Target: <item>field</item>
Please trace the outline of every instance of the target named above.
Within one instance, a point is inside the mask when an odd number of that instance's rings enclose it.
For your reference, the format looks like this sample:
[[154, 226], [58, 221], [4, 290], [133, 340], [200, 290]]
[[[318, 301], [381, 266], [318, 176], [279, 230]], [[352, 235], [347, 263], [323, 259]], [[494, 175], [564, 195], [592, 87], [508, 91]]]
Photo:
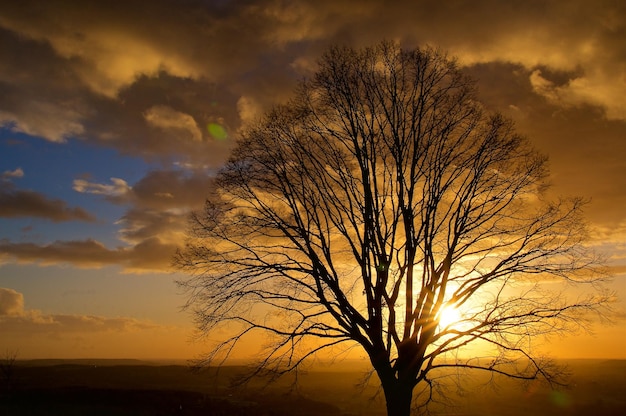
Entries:
[[[129, 360], [121, 361], [106, 360], [42, 361], [18, 361], [10, 380], [0, 378], [0, 416], [75, 415], [234, 415], [303, 415], [377, 416], [385, 414], [382, 398], [377, 395], [377, 379], [364, 383], [364, 373], [356, 367], [345, 364], [312, 369], [298, 375], [297, 382], [293, 376], [268, 385], [260, 379], [242, 388], [231, 387], [231, 382], [244, 368], [233, 366], [194, 372], [184, 365], [167, 365]], [[478, 377], [463, 377], [462, 391], [457, 387], [448, 387], [445, 404], [434, 404], [430, 410], [435, 415], [577, 415], [626, 415], [626, 360], [573, 360], [566, 362], [572, 374], [569, 388], [554, 391], [539, 384], [522, 385], [501, 379], [494, 385]]]

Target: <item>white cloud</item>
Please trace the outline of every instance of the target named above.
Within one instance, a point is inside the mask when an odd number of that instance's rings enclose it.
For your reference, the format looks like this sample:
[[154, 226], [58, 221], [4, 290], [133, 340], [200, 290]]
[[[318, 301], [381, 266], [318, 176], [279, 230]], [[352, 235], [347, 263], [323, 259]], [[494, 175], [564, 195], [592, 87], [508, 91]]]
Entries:
[[125, 180], [113, 177], [109, 179], [113, 182], [110, 185], [106, 184], [93, 183], [83, 179], [76, 179], [73, 183], [73, 189], [78, 192], [85, 193], [97, 194], [116, 197], [122, 196], [128, 193], [132, 189]]
[[4, 171], [0, 176], [1, 180], [9, 180], [12, 178], [20, 178], [24, 176], [24, 172], [23, 169], [19, 167], [12, 171], [8, 170]]

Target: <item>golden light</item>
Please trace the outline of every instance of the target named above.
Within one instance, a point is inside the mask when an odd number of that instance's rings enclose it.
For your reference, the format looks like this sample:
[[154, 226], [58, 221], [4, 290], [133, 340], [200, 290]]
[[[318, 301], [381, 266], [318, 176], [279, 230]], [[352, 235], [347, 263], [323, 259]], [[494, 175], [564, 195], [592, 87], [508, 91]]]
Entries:
[[439, 313], [439, 327], [443, 329], [453, 326], [459, 323], [463, 318], [459, 310], [452, 306], [444, 306]]

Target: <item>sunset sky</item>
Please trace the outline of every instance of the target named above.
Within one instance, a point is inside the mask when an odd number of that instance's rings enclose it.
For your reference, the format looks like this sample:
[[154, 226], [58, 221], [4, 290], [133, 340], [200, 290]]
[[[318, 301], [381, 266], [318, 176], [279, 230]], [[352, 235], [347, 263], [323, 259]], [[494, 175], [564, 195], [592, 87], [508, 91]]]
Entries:
[[530, 137], [538, 149], [549, 155], [554, 194], [582, 196], [592, 201], [585, 211], [590, 222], [591, 244], [606, 255], [613, 279], [609, 286], [618, 296], [612, 325], [594, 325], [595, 333], [552, 339], [542, 347], [557, 357], [626, 358], [626, 2], [609, 0], [534, 1], [530, 0], [300, 1], [156, 0], [60, 1], [22, 0], [4, 2], [0, 10], [0, 352], [17, 351], [20, 358], [191, 358], [202, 350], [202, 344], [189, 343], [193, 328], [191, 316], [180, 309], [186, 300], [174, 282], [180, 275], [170, 267], [173, 253], [184, 240], [188, 212], [202, 207], [212, 176], [226, 159], [241, 126], [290, 96], [297, 81], [313, 72], [318, 56], [331, 45], [369, 46], [385, 39], [398, 41], [404, 48], [430, 44], [448, 51], [477, 80], [481, 99], [488, 109], [500, 111], [514, 120], [519, 132]]

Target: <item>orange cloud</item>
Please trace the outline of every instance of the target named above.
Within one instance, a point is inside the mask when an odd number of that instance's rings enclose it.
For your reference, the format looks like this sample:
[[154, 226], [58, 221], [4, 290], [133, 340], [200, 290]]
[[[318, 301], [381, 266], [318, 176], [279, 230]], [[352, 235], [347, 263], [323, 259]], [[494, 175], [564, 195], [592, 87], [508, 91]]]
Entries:
[[202, 141], [202, 133], [193, 117], [189, 115], [175, 110], [168, 106], [153, 106], [144, 113], [144, 117], [149, 124], [157, 128], [177, 134], [181, 135], [194, 141]]
[[130, 357], [143, 358], [191, 358], [199, 352], [187, 343], [190, 332], [189, 328], [159, 325], [149, 321], [126, 317], [111, 317], [92, 315], [49, 313], [34, 309], [24, 309], [24, 295], [10, 288], [0, 288], [0, 334], [0, 349], [19, 352], [18, 358], [75, 358], [79, 357], [126, 358]]
[[68, 332], [118, 331], [138, 330], [154, 328], [154, 324], [137, 320], [132, 318], [109, 318], [97, 316], [85, 315], [55, 314], [46, 314], [37, 310], [24, 310], [24, 295], [10, 288], [0, 288], [0, 332], [6, 333], [13, 332], [24, 332], [28, 333], [57, 331]]
[[24, 306], [24, 298], [22, 294], [12, 289], [6, 288], [0, 288], [0, 317], [7, 316], [19, 316], [23, 314]]
[[141, 30], [140, 20], [133, 23], [127, 13], [117, 14], [113, 19], [111, 7], [92, 4], [85, 7], [77, 3], [73, 6], [51, 2], [44, 7], [30, 8], [30, 12], [25, 14], [18, 7], [7, 10], [0, 19], [0, 25], [31, 39], [48, 43], [61, 58], [81, 62], [76, 67], [76, 73], [93, 92], [114, 98], [121, 89], [131, 84], [141, 75], [153, 75], [163, 69], [174, 75], [184, 77], [196, 77], [199, 73], [193, 62], [156, 38]]

